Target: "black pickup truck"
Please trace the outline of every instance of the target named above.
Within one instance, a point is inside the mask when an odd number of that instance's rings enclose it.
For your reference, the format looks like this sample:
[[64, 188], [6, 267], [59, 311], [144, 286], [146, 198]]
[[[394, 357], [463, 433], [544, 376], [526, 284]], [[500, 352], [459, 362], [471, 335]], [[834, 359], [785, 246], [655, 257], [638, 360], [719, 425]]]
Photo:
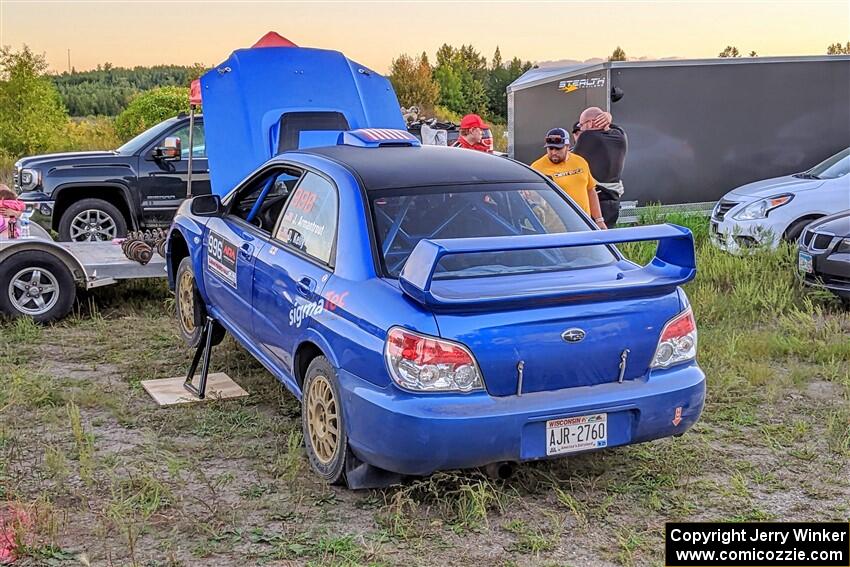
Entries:
[[[168, 226], [181, 202], [187, 197], [187, 187], [189, 147], [189, 117], [183, 115], [161, 122], [112, 151], [62, 153], [25, 157], [15, 163], [14, 186], [21, 199], [29, 203], [38, 214], [34, 219], [55, 229], [61, 241], [86, 241], [109, 240], [126, 235], [127, 231]], [[192, 154], [192, 195], [210, 193], [210, 186], [204, 140], [203, 117], [195, 117]]]

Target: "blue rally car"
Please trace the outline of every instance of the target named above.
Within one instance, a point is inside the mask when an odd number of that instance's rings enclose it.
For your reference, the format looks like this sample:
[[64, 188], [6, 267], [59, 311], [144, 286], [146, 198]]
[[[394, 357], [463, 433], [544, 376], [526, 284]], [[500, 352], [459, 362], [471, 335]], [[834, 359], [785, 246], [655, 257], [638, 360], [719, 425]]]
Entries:
[[[302, 134], [300, 147], [275, 154], [262, 134], [237, 136], [227, 127], [216, 133], [216, 101], [205, 102], [206, 143], [254, 144], [264, 161], [230, 189], [184, 202], [175, 218], [168, 244], [169, 281], [175, 291], [180, 331], [189, 344], [197, 344], [207, 314], [217, 321], [217, 342], [225, 329], [301, 401], [305, 447], [313, 470], [323, 479], [357, 488], [383, 484], [396, 475], [423, 475], [442, 469], [490, 466], [504, 474], [509, 464], [646, 441], [683, 433], [699, 419], [705, 396], [705, 378], [696, 361], [697, 335], [693, 314], [681, 285], [695, 276], [694, 242], [688, 229], [667, 225], [600, 231], [554, 184], [521, 163], [475, 151], [423, 146], [406, 131], [385, 126], [333, 131], [335, 142], [312, 146]], [[643, 268], [624, 259], [613, 243], [658, 240], [656, 257]], [[222, 72], [204, 77], [211, 92]], [[211, 154], [211, 177], [215, 190], [216, 174]]]

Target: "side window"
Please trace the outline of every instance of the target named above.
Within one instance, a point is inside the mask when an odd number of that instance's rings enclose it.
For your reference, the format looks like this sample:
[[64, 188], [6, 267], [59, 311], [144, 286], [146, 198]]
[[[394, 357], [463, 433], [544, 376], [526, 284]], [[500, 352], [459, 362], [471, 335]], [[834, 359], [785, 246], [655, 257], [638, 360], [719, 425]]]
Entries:
[[277, 168], [255, 179], [235, 195], [228, 209], [228, 215], [237, 217], [271, 234], [274, 225], [302, 174], [299, 170], [288, 168], [284, 169]]
[[338, 199], [335, 187], [327, 180], [315, 174], [307, 172], [289, 202], [274, 237], [324, 263], [330, 264], [337, 227]]
[[[203, 123], [195, 123], [193, 128], [194, 132], [193, 141], [193, 158], [206, 158], [205, 143], [205, 137]], [[187, 124], [168, 136], [179, 137], [181, 141], [182, 155], [182, 159], [187, 159], [189, 155], [189, 126]]]

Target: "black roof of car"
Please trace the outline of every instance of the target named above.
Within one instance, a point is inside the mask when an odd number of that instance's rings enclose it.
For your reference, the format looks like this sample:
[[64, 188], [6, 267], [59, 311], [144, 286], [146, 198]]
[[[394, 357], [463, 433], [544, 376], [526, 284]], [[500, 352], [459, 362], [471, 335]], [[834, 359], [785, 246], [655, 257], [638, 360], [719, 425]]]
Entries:
[[454, 185], [519, 182], [542, 182], [541, 177], [537, 173], [525, 166], [509, 159], [467, 149], [433, 146], [411, 147], [390, 147], [368, 148], [340, 145], [298, 151], [330, 158], [342, 164], [357, 174], [367, 190], [443, 185]]

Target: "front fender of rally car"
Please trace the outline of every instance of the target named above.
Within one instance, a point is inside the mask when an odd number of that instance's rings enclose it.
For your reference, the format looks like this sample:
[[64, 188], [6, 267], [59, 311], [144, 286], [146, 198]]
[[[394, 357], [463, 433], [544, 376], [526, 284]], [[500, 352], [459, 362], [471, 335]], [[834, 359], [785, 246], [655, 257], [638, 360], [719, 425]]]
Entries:
[[205, 290], [204, 279], [201, 275], [204, 266], [203, 257], [204, 235], [208, 218], [191, 215], [191, 199], [187, 199], [182, 203], [177, 212], [168, 231], [166, 243], [166, 267], [169, 289], [174, 291], [176, 282], [176, 273], [180, 263], [184, 257], [189, 256], [192, 260], [193, 271], [196, 275], [196, 284], [204, 302], [208, 302]]

